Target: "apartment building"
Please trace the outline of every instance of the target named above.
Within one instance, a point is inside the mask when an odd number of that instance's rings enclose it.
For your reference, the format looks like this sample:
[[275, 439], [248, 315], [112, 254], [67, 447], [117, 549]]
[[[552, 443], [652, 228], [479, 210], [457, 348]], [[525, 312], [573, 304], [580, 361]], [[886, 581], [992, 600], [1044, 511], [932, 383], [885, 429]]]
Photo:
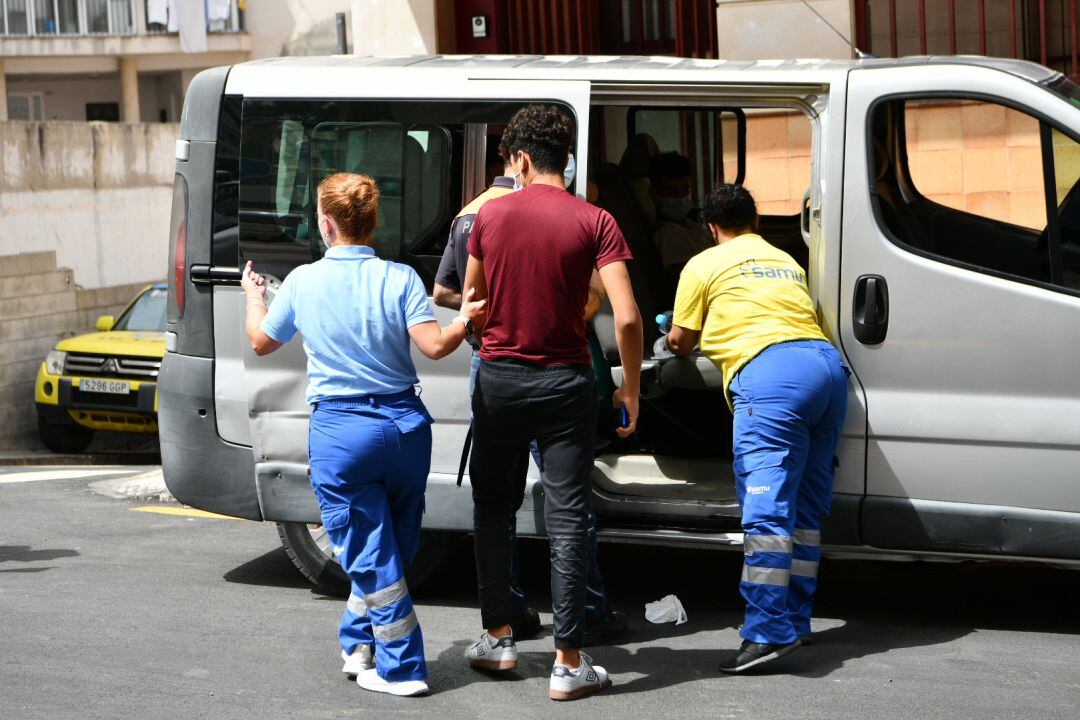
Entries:
[[334, 52], [336, 38], [334, 14], [349, 11], [349, 0], [0, 0], [0, 120], [61, 120], [147, 122], [178, 122], [187, 83], [201, 69], [264, 57]]

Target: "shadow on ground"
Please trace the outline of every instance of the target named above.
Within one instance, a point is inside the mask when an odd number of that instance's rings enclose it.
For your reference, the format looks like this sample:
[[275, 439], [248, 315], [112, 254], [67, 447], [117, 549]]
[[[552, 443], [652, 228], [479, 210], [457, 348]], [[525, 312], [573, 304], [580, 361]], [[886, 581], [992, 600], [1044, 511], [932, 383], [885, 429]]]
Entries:
[[[810, 678], [824, 678], [851, 662], [898, 649], [928, 647], [951, 642], [978, 630], [996, 630], [1080, 634], [1080, 618], [1070, 600], [1080, 595], [1080, 573], [1034, 564], [990, 563], [931, 564], [824, 560], [816, 614], [813, 644], [760, 671]], [[617, 644], [591, 649], [597, 662], [625, 678], [609, 691], [614, 694], [644, 692], [707, 678], [723, 678], [716, 666], [736, 648], [743, 607], [738, 585], [742, 557], [737, 553], [628, 545], [603, 545], [600, 562], [611, 606], [630, 615], [631, 632]], [[430, 661], [434, 691], [443, 692], [480, 682], [509, 682], [549, 674], [552, 657], [549, 625], [540, 641], [522, 647], [519, 671], [503, 675], [464, 671], [462, 654], [475, 637], [463, 637]], [[413, 588], [417, 604], [459, 608], [474, 617], [480, 634], [472, 544], [463, 540], [422, 587]], [[275, 550], [226, 574], [230, 582], [302, 588], [310, 587], [293, 567], [282, 550]], [[544, 541], [521, 541], [522, 584], [532, 606], [550, 613], [548, 548]], [[652, 625], [643, 619], [644, 604], [670, 593], [680, 596], [690, 619], [685, 625]], [[704, 633], [709, 637], [688, 642], [683, 638]]]
[[223, 577], [227, 582], [258, 586], [283, 588], [312, 589], [314, 588], [299, 571], [289, 558], [283, 547], [278, 547], [227, 572]]
[[[61, 558], [74, 557], [79, 556], [79, 552], [72, 549], [43, 549], [37, 550], [25, 545], [0, 545], [0, 562], [13, 562], [26, 563], [55, 560]], [[24, 568], [14, 569], [8, 568], [0, 569], [0, 572], [40, 572], [51, 568]]]

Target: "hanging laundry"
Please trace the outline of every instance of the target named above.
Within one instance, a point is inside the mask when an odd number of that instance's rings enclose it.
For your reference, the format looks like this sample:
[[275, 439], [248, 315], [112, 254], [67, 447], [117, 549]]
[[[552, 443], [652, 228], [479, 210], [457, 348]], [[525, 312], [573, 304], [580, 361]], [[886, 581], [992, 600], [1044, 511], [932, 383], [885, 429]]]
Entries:
[[207, 0], [207, 18], [209, 22], [220, 21], [228, 21], [231, 16], [231, 0]]
[[175, 0], [178, 7], [178, 14], [181, 51], [185, 53], [202, 53], [207, 51], [207, 31], [206, 8], [203, 0]]
[[172, 33], [179, 32], [179, 17], [178, 6], [179, 0], [165, 0], [168, 12], [168, 17], [167, 30]]
[[169, 0], [147, 0], [147, 24], [156, 24], [164, 26], [168, 26], [168, 10]]

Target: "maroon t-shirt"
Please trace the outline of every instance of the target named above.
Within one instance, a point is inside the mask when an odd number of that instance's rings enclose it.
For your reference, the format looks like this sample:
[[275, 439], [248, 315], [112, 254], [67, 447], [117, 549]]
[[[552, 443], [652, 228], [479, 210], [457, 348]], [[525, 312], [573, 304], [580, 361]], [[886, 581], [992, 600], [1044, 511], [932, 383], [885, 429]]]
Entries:
[[470, 254], [483, 262], [488, 291], [487, 318], [481, 340], [480, 357], [486, 360], [516, 359], [543, 366], [566, 363], [589, 364], [584, 312], [592, 270], [610, 263], [633, 259], [623, 236], [611, 215], [557, 187], [532, 183], [520, 191], [486, 202], [479, 211], [467, 248]]

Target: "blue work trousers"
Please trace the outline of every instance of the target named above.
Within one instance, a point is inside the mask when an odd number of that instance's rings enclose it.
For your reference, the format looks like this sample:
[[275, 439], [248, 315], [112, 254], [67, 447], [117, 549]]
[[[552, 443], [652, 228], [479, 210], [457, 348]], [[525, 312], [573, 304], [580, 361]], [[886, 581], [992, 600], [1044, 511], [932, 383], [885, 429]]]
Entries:
[[836, 450], [846, 412], [848, 371], [834, 347], [825, 341], [794, 341], [770, 346], [739, 371], [728, 388], [734, 405], [734, 467], [744, 533], [744, 562], [740, 588], [747, 605], [741, 637], [757, 643], [786, 645], [809, 633], [820, 552], [820, 524], [829, 511], [836, 466]]
[[412, 389], [398, 394], [324, 401], [317, 403], [310, 418], [309, 453], [312, 486], [321, 509], [322, 521], [339, 562], [351, 580], [352, 591], [340, 624], [339, 639], [344, 652], [350, 653], [361, 644], [373, 645], [378, 675], [389, 681], [423, 680], [427, 675], [422, 636], [404, 576], [404, 567], [411, 562], [418, 546], [431, 453], [431, 417]]
[[[607, 608], [606, 592], [598, 564], [597, 526], [595, 513], [590, 508], [586, 520], [586, 605], [585, 610], [586, 626], [590, 620], [599, 622], [604, 619]], [[527, 604], [525, 593], [520, 584], [520, 563], [516, 533], [516, 514], [510, 523], [511, 567], [510, 581], [511, 587], [511, 602], [514, 616], [520, 615], [525, 611]], [[474, 348], [472, 355], [469, 380], [469, 395], [471, 399], [475, 387], [476, 377], [481, 360]], [[543, 475], [543, 463], [535, 439], [530, 443], [529, 452]]]

